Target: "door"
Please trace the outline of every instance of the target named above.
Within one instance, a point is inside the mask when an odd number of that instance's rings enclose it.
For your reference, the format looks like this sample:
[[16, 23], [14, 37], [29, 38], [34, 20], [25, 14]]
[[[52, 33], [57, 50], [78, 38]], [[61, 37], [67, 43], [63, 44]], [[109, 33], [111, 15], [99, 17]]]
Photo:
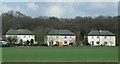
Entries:
[[94, 45], [94, 41], [92, 41], [92, 45]]

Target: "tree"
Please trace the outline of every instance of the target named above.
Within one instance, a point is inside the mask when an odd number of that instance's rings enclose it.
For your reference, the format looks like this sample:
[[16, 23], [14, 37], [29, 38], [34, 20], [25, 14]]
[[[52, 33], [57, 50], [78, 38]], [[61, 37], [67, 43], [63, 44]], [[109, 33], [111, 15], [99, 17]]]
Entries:
[[14, 46], [15, 42], [19, 41], [18, 40], [18, 38], [14, 36], [12, 36], [14, 37], [10, 36], [6, 38], [6, 41], [10, 42], [10, 45], [13, 46]]
[[[49, 30], [54, 29], [64, 29], [69, 30], [76, 34], [81, 31], [81, 33], [80, 37], [82, 37], [83, 39], [84, 35], [87, 35], [90, 30], [97, 29], [97, 31], [100, 27], [102, 31], [103, 30], [108, 30], [112, 32], [117, 35], [119, 35], [118, 26], [120, 23], [118, 22], [119, 16], [99, 16], [92, 18], [94, 17], [88, 17], [90, 16], [86, 17], [77, 16], [74, 18], [65, 18], [49, 17], [51, 16], [46, 17], [42, 16], [34, 18], [25, 15], [20, 12], [17, 12], [17, 13], [19, 16], [12, 15], [12, 12], [8, 12], [11, 14], [5, 13], [3, 13], [2, 16], [2, 32], [4, 35], [6, 31], [12, 28], [17, 29], [15, 28], [27, 29], [31, 30], [36, 36], [34, 37], [36, 37], [36, 41], [40, 43], [42, 42], [43, 44], [44, 40], [44, 37], [47, 33]], [[119, 41], [120, 43], [120, 36], [117, 36], [117, 42]]]

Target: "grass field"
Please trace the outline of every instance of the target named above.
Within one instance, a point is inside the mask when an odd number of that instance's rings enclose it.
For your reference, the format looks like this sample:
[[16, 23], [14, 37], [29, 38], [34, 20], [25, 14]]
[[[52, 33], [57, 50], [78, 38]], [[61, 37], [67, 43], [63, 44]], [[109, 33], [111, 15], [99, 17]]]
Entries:
[[11, 48], [7, 47], [9, 48], [3, 48], [2, 51], [2, 56], [3, 56], [2, 58], [3, 62], [117, 62], [118, 60], [118, 47], [20, 47], [22, 48], [15, 47]]

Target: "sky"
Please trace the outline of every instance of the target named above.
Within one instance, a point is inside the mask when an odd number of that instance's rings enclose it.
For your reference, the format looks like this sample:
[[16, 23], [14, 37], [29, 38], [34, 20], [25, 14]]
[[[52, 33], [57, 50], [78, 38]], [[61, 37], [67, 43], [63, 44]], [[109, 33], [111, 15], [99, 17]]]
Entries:
[[110, 0], [112, 1], [104, 0], [106, 1], [102, 0], [103, 1], [98, 0], [85, 1], [71, 0], [67, 1], [67, 0], [62, 1], [64, 0], [51, 0], [51, 1], [46, 0], [42, 1], [44, 0], [38, 1], [39, 0], [28, 1], [30, 0], [26, 1], [19, 1], [15, 0], [17, 1], [11, 0], [13, 1], [3, 0], [0, 4], [0, 14], [3, 13], [4, 13], [10, 10], [19, 11], [24, 14], [30, 16], [34, 17], [43, 16], [52, 16], [65, 18], [69, 18], [79, 16], [100, 16], [98, 15], [107, 16], [117, 16], [118, 14], [118, 3], [117, 1], [119, 0]]

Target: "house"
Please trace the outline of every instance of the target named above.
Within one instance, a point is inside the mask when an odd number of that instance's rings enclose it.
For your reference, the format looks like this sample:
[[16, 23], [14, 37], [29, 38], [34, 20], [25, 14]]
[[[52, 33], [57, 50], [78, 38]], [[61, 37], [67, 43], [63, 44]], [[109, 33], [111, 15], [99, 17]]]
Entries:
[[91, 30], [88, 34], [87, 39], [88, 37], [88, 43], [94, 46], [104, 45], [107, 46], [115, 46], [116, 44], [116, 40], [115, 42], [116, 38], [115, 34], [109, 31], [105, 30]]
[[11, 29], [7, 31], [5, 35], [6, 38], [10, 36], [13, 37], [17, 37], [17, 39], [18, 39], [16, 43], [20, 43], [20, 41], [27, 42], [27, 41], [31, 41], [31, 39], [34, 43], [35, 41], [35, 36], [30, 30], [26, 29]]
[[49, 32], [48, 33], [46, 37], [45, 41], [48, 45], [49, 46], [57, 44], [61, 44], [60, 43], [64, 45], [69, 45], [69, 43], [73, 43], [74, 45], [75, 41], [75, 37], [76, 38], [75, 34], [68, 30], [52, 30]]

